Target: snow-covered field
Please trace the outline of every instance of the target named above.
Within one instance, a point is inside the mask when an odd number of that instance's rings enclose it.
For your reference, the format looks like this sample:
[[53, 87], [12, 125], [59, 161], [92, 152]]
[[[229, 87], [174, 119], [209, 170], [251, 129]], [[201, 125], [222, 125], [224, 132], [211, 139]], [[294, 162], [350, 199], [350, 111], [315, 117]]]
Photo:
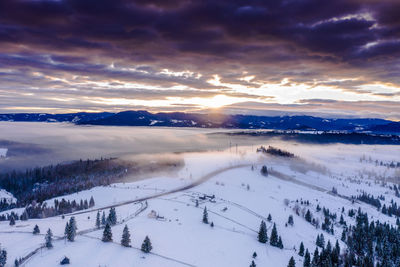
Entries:
[[[365, 191], [375, 196], [384, 195], [386, 204], [392, 199], [399, 200], [389, 188], [374, 179], [400, 179], [399, 168], [390, 168], [377, 164], [376, 160], [387, 163], [400, 160], [400, 147], [393, 146], [343, 145], [333, 145], [325, 146], [282, 143], [276, 145], [294, 153], [299, 159], [279, 158], [256, 153], [255, 147], [238, 147], [219, 152], [184, 153], [185, 167], [175, 175], [161, 176], [130, 183], [122, 183], [99, 187], [62, 197], [71, 200], [89, 199], [92, 195], [96, 202], [95, 206], [88, 210], [74, 214], [77, 222], [78, 232], [75, 242], [68, 242], [63, 239], [65, 224], [72, 215], [60, 216], [43, 219], [18, 220], [13, 227], [7, 222], [0, 222], [0, 244], [8, 253], [8, 266], [13, 266], [14, 259], [26, 256], [44, 243], [44, 233], [50, 227], [55, 238], [62, 237], [53, 241], [54, 249], [41, 248], [25, 262], [23, 266], [56, 266], [65, 255], [71, 260], [71, 266], [217, 266], [249, 266], [254, 252], [258, 255], [254, 260], [257, 266], [285, 267], [292, 255], [299, 267], [304, 259], [297, 254], [300, 242], [311, 252], [316, 248], [315, 241], [317, 235], [322, 233], [334, 244], [338, 239], [341, 247], [345, 249], [345, 244], [340, 241], [341, 226], [335, 223], [333, 235], [315, 227], [295, 212], [295, 207], [304, 208], [299, 202], [308, 200], [311, 204], [305, 208], [312, 210], [315, 218], [323, 219], [322, 212], [316, 212], [316, 206], [325, 207], [340, 215], [343, 206], [345, 210], [343, 215], [347, 221], [354, 223], [354, 219], [347, 216], [347, 210], [361, 208], [374, 218], [394, 224], [396, 218], [383, 215], [374, 207], [362, 202], [353, 203], [347, 198]], [[96, 211], [115, 204], [118, 223], [112, 227], [113, 242], [105, 243], [101, 241], [103, 230], [95, 229]], [[284, 250], [257, 241], [257, 233], [262, 220], [266, 221], [269, 236], [274, 222], [283, 242]], [[133, 246], [129, 248], [120, 246], [122, 231], [125, 225], [129, 227]], [[139, 250], [146, 235], [150, 237], [153, 247], [152, 253], [146, 254]], [[203, 207], [207, 207], [209, 220], [215, 227], [202, 223]], [[260, 170], [264, 164], [270, 169], [269, 177], [261, 175]], [[42, 235], [33, 235], [32, 230], [37, 223]], [[289, 215], [294, 216], [294, 226], [286, 226]], [[157, 219], [149, 216], [152, 210], [163, 218]], [[200, 199], [205, 194], [209, 196], [215, 195], [215, 199]], [[329, 193], [334, 186], [339, 195]], [[48, 205], [52, 205], [55, 200], [49, 200]], [[270, 213], [272, 221], [266, 220]]]
[[8, 149], [6, 148], [0, 148], [0, 158], [5, 158], [7, 155]]

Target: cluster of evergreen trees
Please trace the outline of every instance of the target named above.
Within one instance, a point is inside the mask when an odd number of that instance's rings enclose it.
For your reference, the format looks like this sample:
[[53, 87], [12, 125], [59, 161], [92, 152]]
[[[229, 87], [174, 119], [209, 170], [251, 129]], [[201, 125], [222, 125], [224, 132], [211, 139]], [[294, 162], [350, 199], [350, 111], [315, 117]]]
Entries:
[[[125, 247], [131, 247], [131, 237], [128, 226], [126, 224], [125, 226], [122, 234], [121, 241], [121, 245]], [[107, 222], [104, 229], [102, 239], [103, 242], [112, 242], [113, 240], [112, 230], [110, 222]], [[152, 249], [152, 245], [150, 240], [148, 236], [146, 236], [141, 246], [141, 250], [146, 253], [149, 253]]]
[[362, 194], [356, 197], [356, 199], [368, 204], [369, 204], [379, 209], [381, 208], [381, 203], [378, 197], [376, 198], [372, 195], [368, 194], [364, 192]]
[[396, 202], [392, 199], [390, 204], [387, 208], [385, 204], [384, 204], [381, 210], [382, 213], [387, 215], [390, 216], [395, 215], [393, 216], [400, 217], [400, 207], [398, 207]]
[[323, 207], [324, 220], [322, 224], [321, 225], [321, 229], [331, 234], [334, 234], [334, 226], [333, 228], [334, 222], [335, 222], [337, 217], [336, 213], [331, 213], [328, 208]]
[[56, 199], [54, 202], [54, 207], [47, 207], [45, 201], [43, 204], [34, 202], [25, 209], [29, 218], [43, 218], [60, 215], [70, 213], [81, 210], [87, 209], [92, 207], [96, 204], [92, 196], [89, 201], [85, 199], [86, 200], [81, 199], [79, 203], [74, 200], [71, 201], [63, 199], [60, 201]]
[[[375, 207], [379, 210], [384, 214], [389, 216], [393, 216], [400, 217], [400, 208], [397, 204], [393, 199], [391, 200], [390, 205], [383, 204], [383, 206], [382, 206], [380, 201], [386, 200], [384, 199], [386, 198], [382, 195], [378, 197], [375, 198], [373, 195], [367, 194], [365, 192], [361, 195], [357, 196], [356, 200], [357, 199], [363, 202], [371, 205]], [[398, 189], [396, 185], [393, 186], [395, 193], [397, 196], [399, 193]]]
[[47, 202], [41, 203], [36, 203], [35, 201], [30, 205], [27, 206], [21, 216], [19, 216], [13, 212], [1, 215], [0, 217], [0, 221], [10, 220], [20, 220], [24, 221], [30, 219], [35, 219], [39, 218], [39, 219], [48, 217], [60, 215], [93, 207], [96, 204], [92, 196], [89, 201], [80, 199], [80, 203], [76, 202], [75, 200], [71, 201], [63, 199], [61, 201], [55, 200], [54, 203], [54, 207], [47, 207]]
[[275, 222], [271, 231], [271, 235], [270, 238], [268, 238], [268, 236], [266, 224], [264, 221], [261, 221], [261, 222], [258, 234], [258, 241], [261, 243], [267, 243], [268, 241], [269, 240], [270, 245], [273, 246], [283, 249], [283, 244], [281, 236], [279, 236], [277, 230]]
[[[329, 240], [326, 245], [322, 234], [317, 237], [316, 248], [313, 254], [312, 259], [308, 250], [308, 248], [304, 254], [304, 258], [303, 267], [336, 267], [341, 266], [342, 262], [341, 257], [341, 251], [338, 240], [333, 248]], [[320, 252], [318, 248], [321, 248]]]
[[0, 212], [5, 210], [12, 209], [17, 207], [16, 203], [7, 201], [7, 199], [3, 198], [1, 199], [0, 200]]
[[117, 224], [117, 218], [116, 211], [114, 207], [110, 208], [108, 216], [106, 218], [105, 211], [102, 212], [102, 215], [100, 219], [100, 211], [97, 212], [95, 225], [96, 225], [97, 228], [99, 228], [102, 226], [106, 226], [106, 224], [108, 224], [112, 226]]
[[387, 223], [383, 223], [379, 221], [373, 221], [369, 222], [368, 214], [363, 212], [359, 209], [356, 216], [356, 225], [345, 228], [342, 234], [342, 240], [348, 245], [348, 251], [344, 256], [344, 266], [347, 267], [353, 266], [374, 267], [389, 267], [400, 266], [400, 226], [395, 227]]
[[281, 149], [270, 146], [269, 146], [267, 150], [266, 149], [266, 153], [277, 156], [293, 158], [295, 156], [294, 154], [287, 151], [281, 150]]
[[[127, 162], [112, 158], [108, 159], [92, 160], [82, 161], [82, 160], [67, 164], [52, 165], [40, 168], [28, 169], [25, 171], [15, 171], [4, 173], [0, 173], [0, 187], [12, 193], [19, 201], [15, 204], [18, 208], [25, 206], [33, 201], [42, 202], [47, 199], [62, 195], [74, 193], [100, 185], [108, 185], [113, 182], [120, 180], [122, 176], [126, 174], [126, 170], [134, 166], [134, 163]], [[12, 208], [3, 204], [2, 208]]]

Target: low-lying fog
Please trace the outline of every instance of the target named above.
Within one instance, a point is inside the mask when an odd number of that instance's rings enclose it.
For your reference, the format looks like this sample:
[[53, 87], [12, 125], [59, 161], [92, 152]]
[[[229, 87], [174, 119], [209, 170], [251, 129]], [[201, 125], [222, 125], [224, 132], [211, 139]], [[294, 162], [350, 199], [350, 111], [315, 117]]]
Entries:
[[[366, 148], [369, 153], [376, 150], [376, 155], [371, 156], [375, 159], [389, 161], [398, 161], [400, 157], [400, 146], [346, 145], [341, 144], [323, 145], [298, 143], [289, 141], [282, 141], [276, 138], [272, 139], [267, 137], [255, 137], [240, 135], [209, 134], [219, 132], [230, 132], [234, 130], [223, 129], [177, 128], [145, 127], [80, 126], [66, 123], [10, 122], [0, 122], [0, 149], [8, 149], [6, 158], [0, 156], [0, 171], [47, 165], [81, 159], [107, 157], [122, 157], [131, 159], [133, 156], [150, 154], [151, 159], [156, 153], [163, 157], [167, 157], [168, 153], [185, 152], [219, 151], [227, 149], [232, 152], [236, 151], [236, 146], [248, 146], [252, 152], [260, 145], [274, 145], [300, 156], [304, 159], [310, 159], [319, 164], [313, 165], [312, 169], [323, 171], [326, 155], [341, 157], [341, 150], [345, 154], [353, 154], [361, 157], [363, 153], [362, 147]], [[292, 166], [299, 171], [304, 168], [303, 163]]]
[[123, 127], [101, 126], [78, 126], [67, 123], [10, 122], [0, 122], [0, 148], [8, 148], [7, 159], [0, 159], [0, 172], [11, 169], [31, 167], [87, 158], [116, 157], [127, 155], [182, 152], [195, 151], [220, 150], [225, 149], [231, 145], [249, 145], [258, 143], [253, 139], [228, 137], [223, 135], [207, 135], [207, 133], [229, 131], [218, 129], [180, 128], [144, 127]]

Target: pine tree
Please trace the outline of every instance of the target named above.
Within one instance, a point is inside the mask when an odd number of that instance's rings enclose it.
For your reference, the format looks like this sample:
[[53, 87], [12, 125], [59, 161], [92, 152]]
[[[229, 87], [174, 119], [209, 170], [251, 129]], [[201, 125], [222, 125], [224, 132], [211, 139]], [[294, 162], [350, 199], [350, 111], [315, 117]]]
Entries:
[[346, 240], [346, 230], [344, 229], [341, 236], [341, 239], [344, 243]]
[[298, 255], [300, 256], [304, 256], [304, 245], [302, 241], [299, 248], [299, 252]]
[[112, 233], [110, 223], [107, 222], [105, 227], [103, 233], [102, 241], [105, 242], [111, 242], [112, 240]]
[[261, 221], [261, 222], [258, 234], [258, 241], [261, 243], [266, 243], [268, 241], [267, 230], [266, 223], [263, 221]]
[[28, 215], [26, 210], [25, 209], [20, 218], [20, 220], [25, 221], [29, 220], [28, 219]]
[[9, 225], [11, 226], [15, 225], [15, 219], [13, 215], [12, 216], [11, 214], [10, 219]]
[[64, 236], [67, 237], [68, 236], [69, 228], [69, 224], [67, 221], [64, 232]]
[[45, 244], [46, 248], [50, 248], [49, 249], [53, 247], [52, 242], [53, 235], [51, 229], [49, 228], [45, 236]]
[[203, 223], [208, 224], [208, 214], [207, 209], [205, 206], [203, 213], [203, 220], [202, 218]]
[[322, 234], [320, 235], [318, 235], [316, 241], [316, 245], [321, 248], [324, 248], [325, 244], [325, 242], [324, 235]]
[[312, 220], [312, 218], [310, 210], [308, 209], [305, 215], [305, 219], [307, 222], [311, 222]]
[[304, 258], [303, 267], [311, 267], [311, 257], [309, 252], [307, 248], [305, 254]]
[[152, 245], [150, 240], [148, 236], [146, 236], [142, 244], [141, 249], [143, 252], [148, 253], [152, 250]]
[[98, 210], [96, 217], [96, 227], [99, 228], [100, 228], [101, 224], [100, 217], [100, 213]]
[[268, 170], [266, 166], [264, 164], [261, 169], [261, 174], [265, 176], [268, 176]]
[[280, 235], [279, 237], [277, 247], [280, 247], [278, 248], [283, 249], [284, 245], [283, 247], [283, 243]]
[[256, 267], [256, 265], [253, 259], [250, 265], [250, 267]]
[[318, 265], [319, 261], [319, 255], [318, 248], [317, 246], [314, 252], [313, 258], [311, 264], [313, 267], [316, 266], [320, 266]]
[[292, 256], [289, 261], [288, 266], [289, 267], [295, 267], [296, 265], [295, 266], [295, 261], [293, 257], [294, 256]]
[[214, 227], [214, 223], [212, 222], [211, 221], [210, 227], [214, 228], [212, 227]]
[[276, 225], [274, 222], [273, 228], [271, 232], [270, 241], [270, 245], [275, 246], [277, 247], [278, 245], [278, 235], [276, 227]]
[[108, 220], [111, 225], [115, 225], [117, 223], [117, 219], [116, 212], [114, 207], [110, 208], [110, 209], [108, 217]]
[[267, 218], [267, 221], [270, 222], [271, 222], [272, 218], [271, 214], [269, 214]]
[[14, 264], [15, 267], [18, 267], [20, 264], [21, 263], [17, 260], [19, 259], [15, 259]]
[[7, 261], [7, 251], [3, 249], [0, 248], [0, 267], [4, 267]]
[[105, 211], [103, 211], [101, 220], [101, 224], [104, 225], [106, 224], [106, 220]]
[[35, 225], [33, 230], [33, 234], [35, 234], [35, 235], [40, 233], [40, 229], [39, 229], [38, 225]]
[[121, 241], [121, 245], [126, 247], [130, 247], [131, 246], [130, 243], [130, 241], [131, 243], [129, 230], [126, 224], [125, 227], [124, 227]]
[[89, 203], [89, 207], [93, 207], [95, 204], [95, 202], [93, 196], [91, 196]]
[[342, 225], [345, 225], [346, 223], [344, 220], [343, 214], [341, 214], [339, 223]]
[[294, 224], [294, 220], [292, 215], [289, 215], [288, 222], [289, 225], [293, 226]]
[[66, 228], [66, 234], [68, 241], [73, 242], [75, 238], [76, 234], [77, 226], [76, 221], [74, 216], [73, 215], [70, 219], [69, 223], [67, 223]]
[[252, 256], [254, 259], [257, 257], [257, 253], [255, 251]]

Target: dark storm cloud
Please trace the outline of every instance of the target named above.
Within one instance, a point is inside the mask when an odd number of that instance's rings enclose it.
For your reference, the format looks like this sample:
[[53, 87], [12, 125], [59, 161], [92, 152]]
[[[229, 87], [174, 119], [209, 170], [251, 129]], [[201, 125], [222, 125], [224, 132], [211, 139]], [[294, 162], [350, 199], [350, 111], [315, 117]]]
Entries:
[[[372, 1], [350, 0], [322, 1], [318, 0], [238, 0], [202, 1], [180, 0], [167, 1], [84, 0], [1, 0], [0, 5], [0, 73], [2, 96], [11, 89], [29, 92], [29, 84], [46, 95], [50, 89], [55, 94], [57, 87], [63, 95], [68, 84], [47, 77], [58, 78], [73, 83], [72, 87], [86, 96], [96, 95], [100, 97], [120, 94], [126, 96], [147, 99], [139, 90], [105, 91], [88, 90], [88, 86], [81, 83], [107, 81], [112, 86], [126, 82], [140, 82], [146, 85], [166, 88], [178, 85], [190, 87], [186, 96], [194, 96], [193, 89], [207, 91], [201, 96], [210, 95], [209, 91], [217, 89], [226, 94], [225, 86], [213, 86], [206, 81], [217, 73], [221, 77], [221, 81], [258, 88], [263, 83], [278, 83], [285, 77], [292, 82], [313, 85], [327, 85], [361, 94], [370, 94], [390, 96], [397, 93], [376, 93], [366, 90], [361, 90], [356, 86], [372, 82], [388, 83], [400, 87], [400, 2], [393, 0]], [[193, 74], [175, 75], [163, 74], [163, 68], [175, 71], [191, 70]], [[330, 81], [329, 77], [348, 79], [358, 77], [357, 81]], [[256, 77], [251, 81], [240, 80], [245, 72]], [[155, 88], [154, 93], [157, 97], [165, 93]], [[33, 72], [37, 72], [48, 78], [39, 77]], [[163, 97], [177, 94], [173, 91]]]

